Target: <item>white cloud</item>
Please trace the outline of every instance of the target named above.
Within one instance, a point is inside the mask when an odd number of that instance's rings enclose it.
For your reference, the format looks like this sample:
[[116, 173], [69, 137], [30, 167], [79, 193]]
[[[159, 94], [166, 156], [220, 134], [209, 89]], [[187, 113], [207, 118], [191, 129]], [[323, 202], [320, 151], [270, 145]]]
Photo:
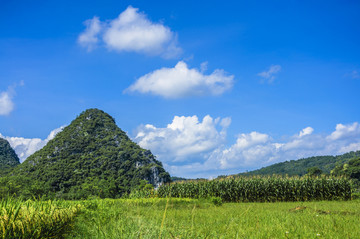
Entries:
[[[355, 123], [350, 125], [342, 125], [342, 127], [336, 126], [336, 130], [329, 135], [329, 136], [318, 134], [313, 135], [313, 128], [309, 127], [303, 129], [296, 135], [283, 142], [277, 142], [269, 137], [268, 135], [254, 132], [247, 134], [243, 134], [239, 135], [237, 142], [229, 148], [224, 150], [219, 153], [215, 152], [212, 156], [218, 158], [222, 168], [232, 169], [233, 168], [245, 169], [248, 167], [257, 168], [278, 162], [282, 162], [288, 160], [295, 160], [301, 158], [320, 155], [336, 155], [351, 151], [360, 150], [360, 131], [355, 131], [354, 126], [359, 124]], [[332, 135], [338, 135], [339, 129], [344, 137], [339, 137], [333, 138]], [[253, 137], [256, 135], [261, 135], [261, 137]]]
[[259, 76], [263, 78], [263, 80], [267, 80], [268, 83], [271, 83], [275, 80], [276, 76], [274, 75], [281, 71], [281, 66], [279, 65], [271, 65], [269, 69], [269, 70], [261, 72], [262, 73], [258, 73], [258, 77]]
[[299, 134], [299, 137], [301, 137], [312, 134], [314, 130], [312, 127], [308, 127], [304, 128]]
[[119, 15], [118, 18], [103, 23], [96, 17], [85, 22], [87, 26], [86, 30], [78, 38], [79, 43], [90, 50], [102, 40], [102, 41], [107, 48], [111, 50], [115, 50], [120, 52], [125, 51], [130, 51], [152, 55], [159, 55], [165, 58], [170, 58], [178, 56], [182, 50], [177, 45], [177, 35], [168, 27], [160, 23], [151, 22], [144, 13], [139, 12], [139, 9], [129, 6], [126, 10]]
[[[216, 95], [220, 95], [226, 91], [232, 88], [234, 81], [234, 76], [226, 74], [222, 69], [216, 69], [211, 75], [205, 75], [197, 69], [189, 69], [186, 63], [182, 61], [179, 61], [174, 68], [163, 68], [156, 70], [141, 77], [125, 91], [147, 93], [161, 96], [165, 98], [180, 98], [188, 96]], [[204, 70], [205, 65], [202, 65], [202, 69]]]
[[221, 118], [214, 119], [208, 115], [203, 118], [202, 122], [199, 121], [197, 116], [186, 117], [184, 116], [175, 116], [171, 124], [168, 124], [166, 128], [156, 128], [155, 126], [147, 124], [147, 125], [139, 127], [135, 139], [141, 147], [150, 149], [157, 155], [159, 159], [166, 163], [169, 163], [189, 160], [189, 158], [200, 157], [216, 148], [220, 145], [223, 144], [226, 136], [226, 129], [229, 125], [232, 119], [228, 118], [220, 119]]
[[21, 163], [28, 157], [45, 146], [47, 143], [49, 141], [55, 137], [55, 135], [63, 130], [65, 126], [61, 126], [61, 127], [51, 131], [47, 138], [43, 140], [39, 138], [29, 138], [17, 137], [13, 137], [3, 136], [0, 132], [0, 137], [5, 139], [9, 142], [11, 146], [15, 151], [19, 158]]
[[240, 134], [235, 145], [236, 148], [243, 149], [248, 148], [251, 146], [259, 144], [265, 143], [269, 140], [269, 136], [265, 134], [263, 134], [256, 132], [252, 132], [249, 134]]
[[5, 91], [0, 93], [0, 115], [8, 115], [12, 112], [14, 108], [14, 104], [12, 100], [12, 97], [10, 93]]
[[360, 150], [360, 142], [356, 143], [352, 143], [348, 145], [346, 145], [340, 148], [339, 152], [342, 153], [347, 153], [347, 152]]
[[84, 47], [88, 49], [88, 51], [90, 51], [94, 49], [97, 45], [99, 41], [99, 40], [98, 36], [102, 28], [101, 23], [98, 17], [92, 17], [94, 18], [85, 21], [84, 24], [85, 26], [86, 24], [86, 29], [83, 33], [79, 35], [78, 39], [78, 43]]
[[13, 100], [13, 98], [15, 95], [16, 94], [15, 89], [17, 86], [22, 86], [24, 85], [24, 81], [20, 81], [19, 83], [9, 86], [7, 90], [2, 92], [0, 92], [0, 115], [8, 115], [13, 111], [15, 106]]
[[149, 149], [163, 161], [166, 168], [172, 175], [192, 178], [216, 176], [220, 174], [225, 174], [238, 173], [246, 170], [260, 168], [274, 163], [314, 156], [325, 155], [337, 155], [352, 151], [360, 150], [360, 128], [357, 122], [345, 125], [341, 124], [337, 125], [334, 131], [328, 134], [313, 134], [314, 130], [311, 126], [303, 129], [298, 133], [290, 137], [282, 136], [280, 140], [273, 139], [270, 135], [254, 131], [249, 133], [242, 133], [238, 135], [235, 143], [229, 146], [225, 146], [226, 138], [226, 131], [230, 124], [230, 118], [212, 120], [210, 116], [204, 117], [203, 122], [199, 122], [197, 116], [187, 117], [181, 117], [175, 117], [172, 123], [165, 128], [157, 128], [152, 125], [146, 125], [139, 128], [135, 140], [143, 147]]
[[357, 121], [350, 125], [337, 124], [336, 127], [336, 129], [332, 134], [327, 137], [327, 139], [332, 140], [336, 140], [349, 137], [353, 137], [360, 134], [360, 126]]

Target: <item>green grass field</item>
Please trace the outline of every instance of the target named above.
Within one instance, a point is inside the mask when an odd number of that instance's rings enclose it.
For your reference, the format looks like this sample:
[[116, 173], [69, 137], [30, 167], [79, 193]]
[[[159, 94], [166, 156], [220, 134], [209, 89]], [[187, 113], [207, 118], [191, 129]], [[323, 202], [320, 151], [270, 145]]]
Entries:
[[207, 200], [181, 199], [127, 199], [86, 201], [85, 211], [76, 219], [73, 232], [67, 238], [360, 238], [360, 200], [346, 201], [293, 202], [267, 203], [227, 203], [217, 206]]
[[[360, 238], [360, 200], [344, 201], [283, 202], [269, 203], [224, 203], [218, 206], [214, 205], [214, 200], [197, 199], [163, 198], [150, 198], [148, 199], [99, 199], [79, 201], [31, 201], [23, 202], [16, 200], [2, 202], [2, 210], [0, 214], [0, 222], [2, 226], [0, 233], [0, 238], [32, 238], [31, 233], [39, 238], [163, 238], [342, 238]], [[7, 228], [7, 234], [3, 233]], [[29, 229], [24, 231], [23, 227]]]

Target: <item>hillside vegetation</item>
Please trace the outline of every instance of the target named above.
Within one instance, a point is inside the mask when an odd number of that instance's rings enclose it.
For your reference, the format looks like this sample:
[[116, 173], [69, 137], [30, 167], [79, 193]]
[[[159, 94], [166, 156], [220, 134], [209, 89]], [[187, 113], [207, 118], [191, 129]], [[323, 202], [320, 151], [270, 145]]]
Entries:
[[56, 135], [46, 146], [29, 157], [20, 165], [14, 168], [8, 176], [0, 178], [0, 190], [1, 194], [20, 195], [25, 197], [44, 196], [52, 198], [77, 199], [93, 196], [116, 198], [128, 193], [134, 188], [147, 184], [151, 184], [155, 187], [170, 181], [170, 176], [163, 168], [161, 162], [157, 161], [150, 151], [143, 149], [129, 139], [125, 132], [118, 127], [111, 116], [98, 109], [89, 109], [82, 113], [61, 132]]
[[19, 159], [15, 152], [11, 147], [7, 140], [0, 138], [0, 176], [2, 170], [6, 170], [14, 167], [19, 164], [20, 164]]
[[338, 166], [334, 168], [331, 172], [332, 175], [339, 176], [344, 176], [353, 180], [353, 181], [358, 188], [360, 187], [360, 156], [359, 158], [355, 158], [348, 161], [348, 162]]
[[237, 174], [243, 176], [266, 175], [279, 175], [298, 176], [302, 176], [308, 173], [309, 169], [314, 167], [319, 169], [323, 172], [321, 173], [330, 174], [335, 167], [343, 165], [353, 159], [360, 158], [360, 151], [351, 152], [336, 156], [322, 156], [310, 157], [297, 160], [293, 160], [279, 163], [275, 164], [256, 170], [244, 173]]

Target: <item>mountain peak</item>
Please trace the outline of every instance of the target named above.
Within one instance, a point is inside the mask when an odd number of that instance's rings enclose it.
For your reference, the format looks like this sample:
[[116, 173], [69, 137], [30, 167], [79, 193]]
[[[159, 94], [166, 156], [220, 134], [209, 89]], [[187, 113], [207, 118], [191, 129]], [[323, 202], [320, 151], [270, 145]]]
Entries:
[[86, 120], [89, 120], [99, 118], [106, 118], [112, 120], [114, 124], [115, 122], [115, 121], [110, 115], [99, 109], [95, 108], [91, 108], [82, 112], [79, 117], [85, 117]]
[[129, 189], [137, 186], [144, 180], [152, 184], [156, 187], [163, 183], [170, 181], [170, 176], [163, 168], [161, 162], [157, 161], [150, 151], [143, 149], [135, 143], [131, 141], [124, 131], [117, 126], [114, 119], [110, 115], [99, 109], [88, 109], [82, 113], [52, 139], [47, 144], [44, 148], [38, 151], [26, 159], [24, 163], [18, 167], [18, 171], [30, 177], [46, 181], [50, 189], [55, 192], [68, 193], [102, 182], [101, 184], [114, 184], [113, 190], [110, 197], [119, 196], [123, 193], [129, 192]]
[[19, 164], [19, 159], [15, 152], [11, 147], [8, 141], [2, 138], [0, 138], [0, 170], [1, 170], [13, 167]]

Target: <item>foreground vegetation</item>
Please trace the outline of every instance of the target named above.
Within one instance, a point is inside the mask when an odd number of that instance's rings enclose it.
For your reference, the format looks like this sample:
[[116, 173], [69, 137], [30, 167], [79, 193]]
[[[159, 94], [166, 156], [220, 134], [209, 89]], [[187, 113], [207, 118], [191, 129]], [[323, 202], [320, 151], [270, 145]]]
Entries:
[[0, 214], [1, 222], [0, 238], [140, 238], [359, 238], [360, 230], [358, 226], [360, 214], [360, 200], [344, 201], [281, 202], [271, 203], [221, 203], [215, 198], [206, 199], [170, 198], [149, 198], [147, 199], [98, 199], [79, 201], [27, 201], [23, 202], [16, 200], [1, 201], [2, 209]]
[[68, 236], [72, 238], [314, 238], [318, 237], [329, 238], [359, 238], [360, 230], [358, 226], [360, 213], [360, 201], [303, 202], [273, 203], [227, 203], [217, 206], [207, 200], [183, 199], [173, 199], [138, 199], [116, 200], [104, 200], [88, 202], [93, 204], [76, 220], [74, 233]]
[[0, 201], [0, 205], [1, 209], [0, 214], [0, 238], [18, 238], [62, 238], [65, 234], [65, 233], [71, 229], [72, 222], [78, 213], [80, 212], [81, 206], [73, 202], [55, 201], [23, 201], [11, 199], [5, 199]]

